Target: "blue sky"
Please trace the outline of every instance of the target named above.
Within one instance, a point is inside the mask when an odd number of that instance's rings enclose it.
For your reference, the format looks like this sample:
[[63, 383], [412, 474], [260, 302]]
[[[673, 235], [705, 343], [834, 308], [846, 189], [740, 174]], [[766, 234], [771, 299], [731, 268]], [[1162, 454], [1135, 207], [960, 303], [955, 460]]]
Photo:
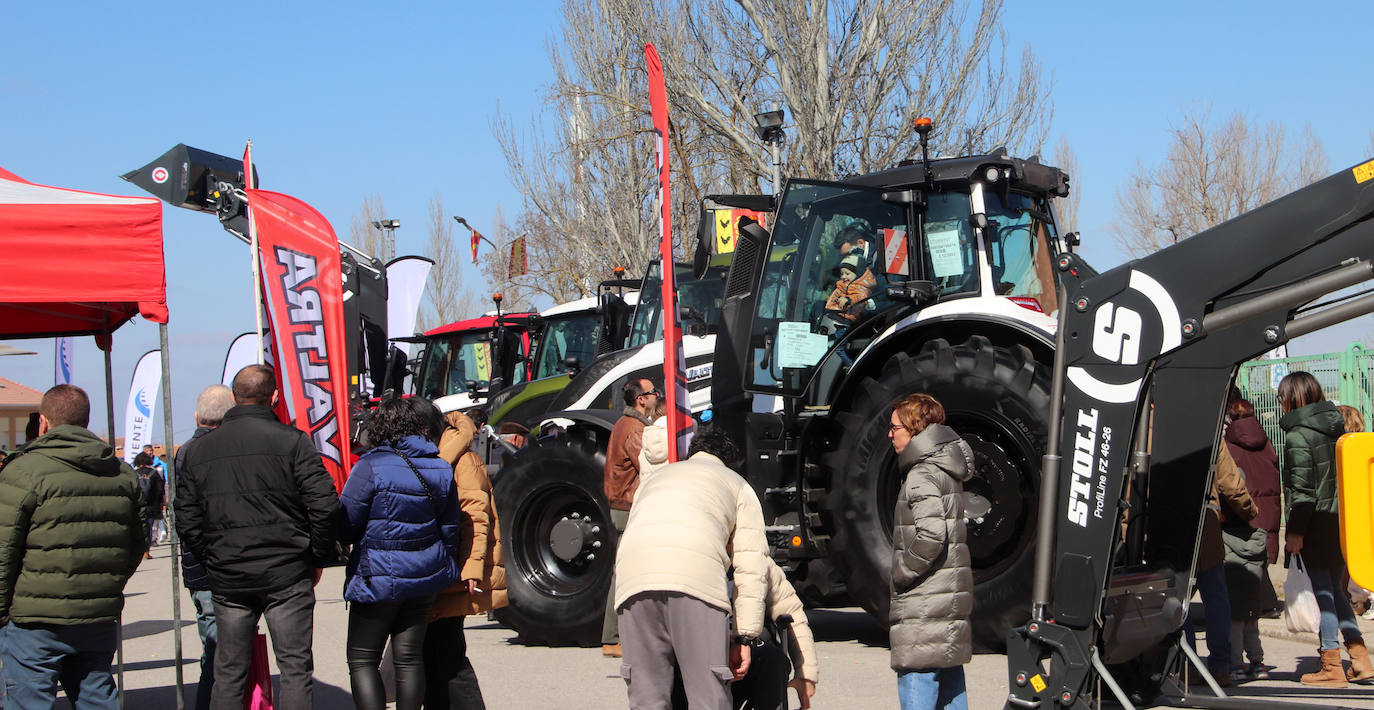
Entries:
[[[501, 208], [512, 217], [520, 205], [490, 127], [498, 109], [522, 125], [536, 111], [551, 76], [545, 48], [560, 21], [557, 1], [517, 0], [504, 3], [243, 2], [214, 8], [184, 3], [21, 3], [0, 11], [9, 32], [0, 53], [0, 165], [33, 182], [119, 194], [142, 194], [116, 176], [144, 164], [179, 142], [236, 157], [251, 138], [263, 187], [292, 194], [319, 208], [343, 236], [365, 197], [378, 193], [401, 226], [397, 253], [417, 253], [424, 243], [428, 201], [435, 193], [481, 230]], [[1308, 123], [1327, 148], [1333, 171], [1368, 158], [1374, 94], [1368, 90], [1367, 31], [1374, 23], [1374, 2], [1330, 2], [1298, 13], [1290, 2], [1196, 3], [1021, 2], [1009, 2], [1003, 21], [1013, 58], [1030, 44], [1052, 82], [1055, 110], [1049, 145], [1065, 134], [1078, 154], [1084, 255], [1099, 268], [1121, 263], [1110, 233], [1118, 191], [1136, 160], [1155, 164], [1166, 150], [1168, 128], [1186, 111], [1202, 108], [1220, 120], [1239, 110], [1255, 122], [1281, 121], [1297, 130]], [[177, 438], [188, 436], [195, 393], [218, 378], [228, 342], [253, 324], [247, 249], [207, 216], [169, 207], [164, 211]], [[157, 344], [156, 326], [139, 321], [116, 332], [114, 360], [117, 421], [136, 359]], [[41, 390], [52, 384], [52, 347], [49, 341], [16, 342], [40, 355], [0, 358], [0, 374]], [[1293, 345], [1295, 353], [1331, 351], [1374, 333], [1374, 324], [1361, 323]], [[77, 383], [93, 392], [104, 390], [101, 357], [88, 338], [77, 345]], [[91, 428], [105, 430], [103, 413]]]

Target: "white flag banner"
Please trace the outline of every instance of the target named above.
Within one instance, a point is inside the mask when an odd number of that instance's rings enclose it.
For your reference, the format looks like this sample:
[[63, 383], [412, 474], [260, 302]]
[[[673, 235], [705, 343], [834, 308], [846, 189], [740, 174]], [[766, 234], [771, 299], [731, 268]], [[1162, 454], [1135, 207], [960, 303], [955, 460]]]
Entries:
[[[232, 342], [228, 349], [222, 374], [222, 383], [226, 386], [232, 387], [233, 378], [242, 368], [259, 363], [257, 351], [259, 340], [255, 333], [249, 332], [237, 336]], [[263, 359], [264, 362], [270, 362], [270, 357]], [[268, 342], [264, 339], [264, 344]]]
[[[388, 296], [387, 300], [388, 338], [407, 337], [413, 335], [419, 306], [423, 295], [428, 275], [434, 262], [428, 258], [416, 256], [406, 256], [395, 259], [386, 265]], [[409, 356], [411, 343], [398, 342], [393, 344]]]
[[144, 446], [152, 444], [153, 418], [159, 396], [162, 376], [160, 350], [154, 350], [145, 354], [139, 361], [134, 371], [127, 403], [124, 426], [124, 461], [131, 463]]
[[56, 338], [55, 349], [55, 385], [72, 384], [72, 369], [74, 342], [74, 337], [69, 336]]

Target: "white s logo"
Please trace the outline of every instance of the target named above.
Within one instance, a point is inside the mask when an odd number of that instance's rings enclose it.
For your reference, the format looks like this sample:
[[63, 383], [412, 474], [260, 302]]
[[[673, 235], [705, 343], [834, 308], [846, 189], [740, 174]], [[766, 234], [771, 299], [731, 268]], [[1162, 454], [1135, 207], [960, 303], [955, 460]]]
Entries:
[[1093, 343], [1093, 350], [1099, 357], [1126, 365], [1136, 365], [1139, 361], [1140, 338], [1142, 331], [1142, 319], [1138, 313], [1126, 307], [1117, 307], [1110, 303], [1106, 303], [1096, 312]]

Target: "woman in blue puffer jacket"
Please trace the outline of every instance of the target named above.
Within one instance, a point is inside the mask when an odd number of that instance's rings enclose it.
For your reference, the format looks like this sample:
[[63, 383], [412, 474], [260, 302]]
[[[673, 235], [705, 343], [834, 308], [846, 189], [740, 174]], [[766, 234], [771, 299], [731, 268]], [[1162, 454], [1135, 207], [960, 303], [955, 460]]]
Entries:
[[396, 664], [396, 710], [420, 709], [425, 689], [423, 646], [429, 611], [437, 594], [460, 581], [461, 571], [456, 558], [462, 512], [450, 465], [440, 458], [434, 441], [441, 435], [443, 421], [432, 403], [416, 398], [382, 401], [367, 424], [368, 434], [376, 446], [365, 453], [351, 471], [341, 496], [344, 517], [340, 539], [354, 545], [348, 564], [344, 597], [350, 604], [346, 654], [353, 698], [357, 708], [382, 710], [387, 706], [379, 668], [384, 646], [390, 637]]

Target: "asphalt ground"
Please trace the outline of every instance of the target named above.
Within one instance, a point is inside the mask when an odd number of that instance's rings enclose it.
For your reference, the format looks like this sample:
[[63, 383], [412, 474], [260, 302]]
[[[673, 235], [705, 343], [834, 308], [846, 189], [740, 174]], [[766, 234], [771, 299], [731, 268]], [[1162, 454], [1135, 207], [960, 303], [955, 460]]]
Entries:
[[[628, 707], [618, 659], [603, 658], [599, 649], [528, 647], [518, 643], [514, 632], [479, 617], [471, 617], [466, 634], [470, 652], [489, 708], [596, 710]], [[813, 704], [816, 708], [897, 708], [895, 675], [889, 668], [886, 629], [859, 609], [809, 610], [808, 615], [818, 642], [821, 678]], [[125, 708], [176, 708], [169, 547], [160, 545], [129, 582], [124, 620]], [[1289, 635], [1278, 620], [1262, 621], [1266, 662], [1274, 667], [1271, 680], [1246, 683], [1230, 690], [1231, 694], [1374, 710], [1374, 685], [1327, 691], [1299, 685], [1297, 675], [1317, 669], [1315, 637]], [[352, 708], [345, 657], [347, 610], [342, 598], [343, 570], [328, 569], [318, 587], [314, 641], [316, 708]], [[978, 655], [965, 668], [972, 710], [1001, 710], [1007, 694], [1006, 662], [1004, 655]], [[200, 649], [190, 597], [183, 588], [180, 592], [184, 677], [188, 707], [193, 703]], [[1374, 622], [1361, 621], [1362, 629], [1374, 640]], [[62, 699], [57, 708], [71, 707]]]

